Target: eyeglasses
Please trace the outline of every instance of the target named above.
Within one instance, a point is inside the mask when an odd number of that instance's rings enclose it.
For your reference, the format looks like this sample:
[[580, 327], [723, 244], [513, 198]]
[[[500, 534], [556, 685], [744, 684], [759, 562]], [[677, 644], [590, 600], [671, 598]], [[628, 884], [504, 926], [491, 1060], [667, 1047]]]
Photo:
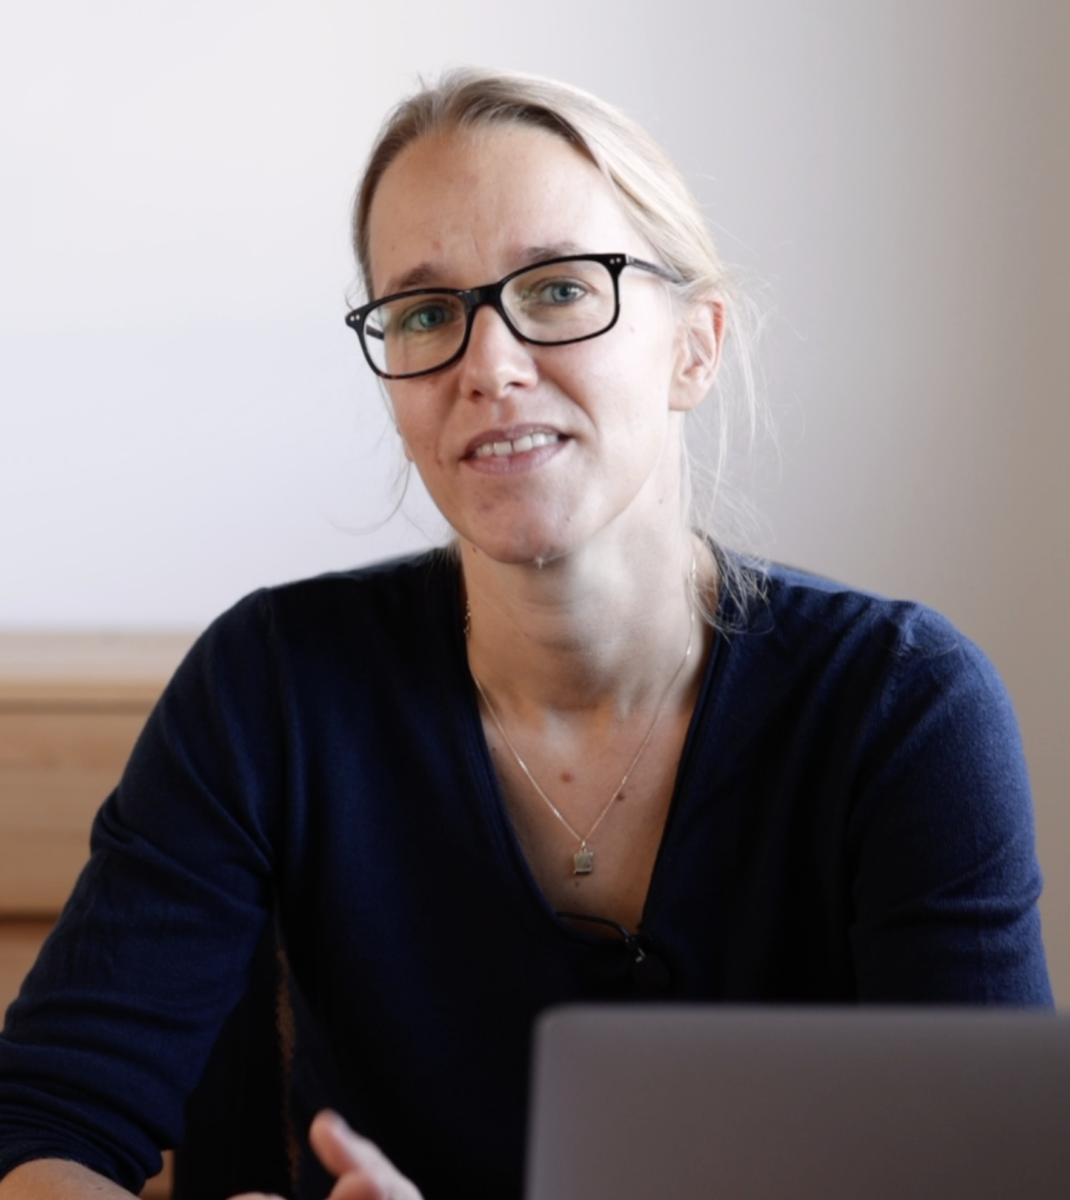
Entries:
[[558, 345], [578, 342], [602, 335], [615, 325], [620, 313], [619, 276], [625, 267], [635, 267], [677, 284], [683, 281], [667, 269], [625, 254], [568, 255], [515, 271], [495, 283], [472, 289], [417, 289], [388, 296], [352, 310], [344, 320], [357, 334], [368, 362], [377, 375], [387, 379], [411, 378], [437, 371], [460, 359], [467, 347], [476, 310], [485, 304], [494, 307], [514, 335], [522, 341], [538, 345]]

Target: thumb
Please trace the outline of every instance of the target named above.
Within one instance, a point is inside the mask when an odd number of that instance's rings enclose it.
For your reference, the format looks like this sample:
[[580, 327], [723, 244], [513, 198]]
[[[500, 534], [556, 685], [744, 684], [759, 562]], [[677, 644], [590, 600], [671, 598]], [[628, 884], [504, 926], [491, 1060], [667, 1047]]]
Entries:
[[340, 1115], [330, 1110], [323, 1110], [314, 1119], [310, 1128], [310, 1143], [325, 1168], [336, 1176], [365, 1166], [368, 1156], [361, 1142], [370, 1150], [374, 1149], [374, 1144], [359, 1138]]
[[381, 1197], [386, 1200], [420, 1200], [418, 1189], [402, 1175], [374, 1143], [354, 1132], [340, 1115], [325, 1109], [315, 1117], [310, 1128], [310, 1143], [325, 1168], [336, 1177], [354, 1176], [346, 1181], [353, 1189], [352, 1196]]

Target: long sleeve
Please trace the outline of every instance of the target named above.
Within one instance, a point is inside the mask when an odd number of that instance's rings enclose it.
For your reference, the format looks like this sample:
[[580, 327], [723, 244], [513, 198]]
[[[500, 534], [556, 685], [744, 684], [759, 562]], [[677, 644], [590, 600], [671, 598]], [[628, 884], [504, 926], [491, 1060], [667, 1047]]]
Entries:
[[1029, 780], [1019, 734], [1009, 697], [989, 661], [973, 646], [929, 614], [905, 622], [880, 702], [874, 706], [867, 750], [859, 765], [859, 795], [850, 819], [847, 846], [854, 868], [852, 941], [860, 997], [889, 1001], [933, 1001], [1033, 1005], [1051, 1005], [1037, 906], [1042, 883], [1036, 861]]
[[268, 711], [274, 694], [266, 626], [257, 599], [202, 638], [151, 715], [118, 787], [100, 810], [92, 831], [90, 860], [14, 1006], [0, 1048], [0, 1171], [30, 1158], [51, 1156], [75, 1159], [135, 1191], [159, 1163], [159, 1146], [175, 1145], [182, 1135], [182, 1103], [196, 1082], [221, 1024], [241, 996], [252, 951], [271, 912], [273, 855], [269, 818], [283, 774], [277, 722]]

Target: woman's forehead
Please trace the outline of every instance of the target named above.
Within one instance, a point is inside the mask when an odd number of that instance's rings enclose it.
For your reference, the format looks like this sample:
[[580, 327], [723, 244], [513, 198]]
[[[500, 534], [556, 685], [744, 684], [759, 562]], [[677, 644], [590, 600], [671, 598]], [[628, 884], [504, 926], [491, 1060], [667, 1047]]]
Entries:
[[[424, 136], [405, 148], [384, 172], [369, 215], [369, 249], [375, 293], [381, 295], [415, 285], [476, 286], [527, 262], [541, 246], [561, 253], [643, 251], [647, 248], [627, 220], [611, 188], [595, 164], [562, 138], [536, 127], [514, 124]], [[453, 277], [468, 270], [475, 271], [479, 278], [431, 278], [436, 272]]]

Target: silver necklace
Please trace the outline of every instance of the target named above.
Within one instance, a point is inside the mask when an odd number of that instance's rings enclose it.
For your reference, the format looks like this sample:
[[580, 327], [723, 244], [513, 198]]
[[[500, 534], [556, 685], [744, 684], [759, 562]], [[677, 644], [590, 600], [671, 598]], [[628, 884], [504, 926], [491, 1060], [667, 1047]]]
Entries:
[[[595, 853], [587, 844], [611, 809], [614, 802], [623, 790], [630, 776], [649, 744], [660, 719], [666, 701], [690, 656], [694, 631], [694, 610], [692, 606], [688, 641], [684, 655], [661, 697], [653, 719], [643, 739], [620, 781], [612, 791], [607, 802], [585, 835], [579, 833], [545, 792], [515, 747], [495, 709], [478, 678], [472, 673], [473, 681], [494, 723], [519, 767], [539, 796], [557, 819], [580, 845], [573, 856], [573, 875], [587, 875], [593, 872]], [[470, 608], [466, 603], [465, 620], [465, 635], [469, 636], [471, 620]]]

